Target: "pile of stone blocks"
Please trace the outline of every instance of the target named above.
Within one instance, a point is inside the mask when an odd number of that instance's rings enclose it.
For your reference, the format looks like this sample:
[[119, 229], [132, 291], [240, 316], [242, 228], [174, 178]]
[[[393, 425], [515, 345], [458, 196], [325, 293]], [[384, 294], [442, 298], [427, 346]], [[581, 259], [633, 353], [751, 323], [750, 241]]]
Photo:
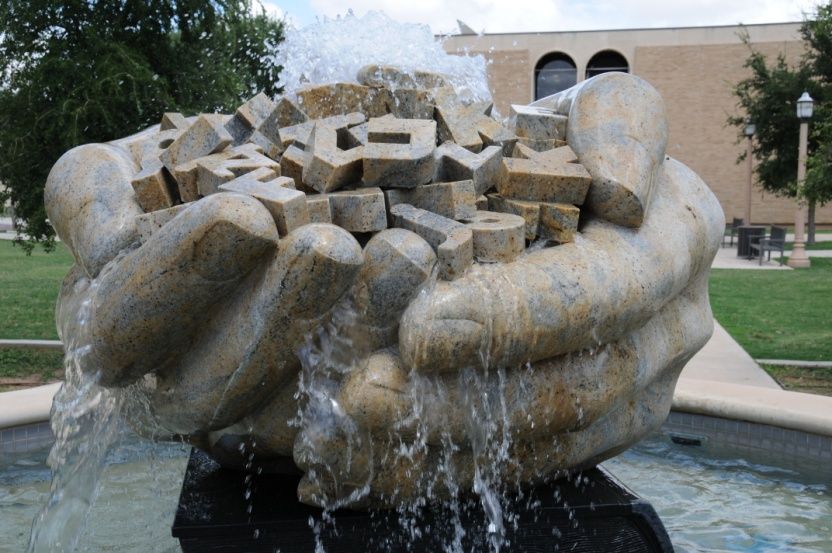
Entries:
[[136, 199], [146, 213], [138, 217], [143, 241], [190, 204], [210, 195], [229, 192], [250, 195], [266, 205], [281, 237], [308, 223], [329, 223], [345, 228], [363, 241], [387, 227], [401, 227], [421, 235], [434, 249], [439, 259], [439, 278], [456, 279], [473, 263], [512, 262], [533, 240], [542, 239], [550, 246], [573, 241], [578, 228], [579, 215], [592, 179], [566, 141], [566, 117], [540, 107], [515, 105], [504, 124], [493, 118], [491, 102], [464, 102], [441, 74], [422, 72], [406, 73], [392, 67], [367, 66], [357, 74], [357, 82], [310, 86], [275, 101], [261, 93], [241, 105], [233, 115], [204, 114], [188, 118], [178, 113], [165, 113], [157, 133], [147, 140], [132, 142], [131, 153], [141, 169], [132, 181]]

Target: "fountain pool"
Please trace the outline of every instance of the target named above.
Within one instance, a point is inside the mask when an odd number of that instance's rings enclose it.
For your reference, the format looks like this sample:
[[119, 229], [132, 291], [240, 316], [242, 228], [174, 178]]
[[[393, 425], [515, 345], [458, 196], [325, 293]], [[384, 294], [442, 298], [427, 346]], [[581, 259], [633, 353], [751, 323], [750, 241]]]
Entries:
[[[640, 495], [651, 502], [664, 522], [676, 549], [679, 553], [707, 551], [832, 551], [832, 484], [829, 467], [803, 465], [787, 469], [768, 459], [747, 457], [742, 460], [724, 449], [675, 445], [665, 435], [655, 434], [623, 454], [603, 465]], [[157, 552], [177, 552], [180, 548], [169, 532], [187, 459], [187, 447], [174, 444], [151, 444], [127, 437], [110, 455], [98, 496], [90, 512], [88, 524], [79, 544], [78, 551]], [[0, 458], [0, 553], [15, 553], [25, 549], [32, 520], [46, 500], [51, 475], [46, 462], [47, 450]]]

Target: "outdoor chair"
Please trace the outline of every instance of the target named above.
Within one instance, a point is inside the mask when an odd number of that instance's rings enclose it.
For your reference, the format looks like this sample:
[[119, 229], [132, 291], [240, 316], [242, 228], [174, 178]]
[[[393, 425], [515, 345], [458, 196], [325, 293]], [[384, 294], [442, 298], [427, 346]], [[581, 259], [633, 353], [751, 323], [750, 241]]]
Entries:
[[733, 222], [729, 225], [726, 225], [725, 231], [723, 237], [722, 243], [722, 247], [726, 247], [725, 243], [726, 239], [730, 239], [729, 246], [733, 248], [733, 242], [736, 235], [738, 227], [739, 227], [745, 224], [744, 219], [740, 218], [733, 218]]
[[772, 226], [768, 236], [752, 237], [750, 247], [752, 251], [759, 253], [759, 264], [762, 265], [764, 253], [768, 255], [768, 260], [771, 260], [771, 251], [780, 251], [780, 257], [779, 264], [783, 265], [785, 240], [786, 234], [786, 229], [782, 227]]

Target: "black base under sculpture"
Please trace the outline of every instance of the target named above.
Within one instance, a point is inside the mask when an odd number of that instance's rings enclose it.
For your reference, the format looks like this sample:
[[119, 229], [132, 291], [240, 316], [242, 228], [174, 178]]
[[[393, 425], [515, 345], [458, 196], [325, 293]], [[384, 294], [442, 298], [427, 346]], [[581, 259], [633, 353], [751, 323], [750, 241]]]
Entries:
[[[299, 476], [268, 474], [253, 475], [222, 468], [198, 449], [191, 452], [172, 532], [173, 536], [179, 539], [183, 553], [274, 553], [315, 552], [317, 538], [327, 553], [414, 552], [437, 552], [453, 541], [455, 527], [465, 528], [459, 551], [491, 551], [484, 514], [476, 497], [463, 502], [455, 525], [453, 512], [443, 507], [421, 510], [414, 526], [412, 518], [402, 517], [395, 511], [335, 511], [327, 522], [321, 522], [321, 510], [298, 502], [295, 494]], [[561, 479], [526, 492], [508, 508], [516, 517], [515, 523], [506, 523], [506, 541], [500, 550], [506, 552], [672, 552], [673, 548], [664, 527], [651, 505], [634, 494], [603, 469], [595, 468], [568, 479]]]

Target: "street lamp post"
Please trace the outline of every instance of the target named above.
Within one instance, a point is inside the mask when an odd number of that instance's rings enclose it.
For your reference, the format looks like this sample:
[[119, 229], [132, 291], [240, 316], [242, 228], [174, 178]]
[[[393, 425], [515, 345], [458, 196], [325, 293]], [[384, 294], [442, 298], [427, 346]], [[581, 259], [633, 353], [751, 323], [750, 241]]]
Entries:
[[753, 154], [753, 146], [752, 142], [756, 129], [755, 125], [750, 118], [747, 118], [744, 133], [747, 138], [747, 150], [746, 154], [748, 170], [747, 171], [746, 196], [746, 200], [744, 218], [744, 224], [751, 225], [752, 194], [753, 164], [752, 158]]
[[808, 135], [808, 123], [813, 111], [813, 99], [805, 91], [797, 101], [797, 115], [800, 120], [799, 149], [796, 196], [798, 205], [795, 217], [795, 235], [792, 252], [788, 262], [789, 267], [802, 268], [810, 267], [810, 260], [805, 251], [805, 243], [804, 230], [806, 206], [802, 195], [805, 178]]

